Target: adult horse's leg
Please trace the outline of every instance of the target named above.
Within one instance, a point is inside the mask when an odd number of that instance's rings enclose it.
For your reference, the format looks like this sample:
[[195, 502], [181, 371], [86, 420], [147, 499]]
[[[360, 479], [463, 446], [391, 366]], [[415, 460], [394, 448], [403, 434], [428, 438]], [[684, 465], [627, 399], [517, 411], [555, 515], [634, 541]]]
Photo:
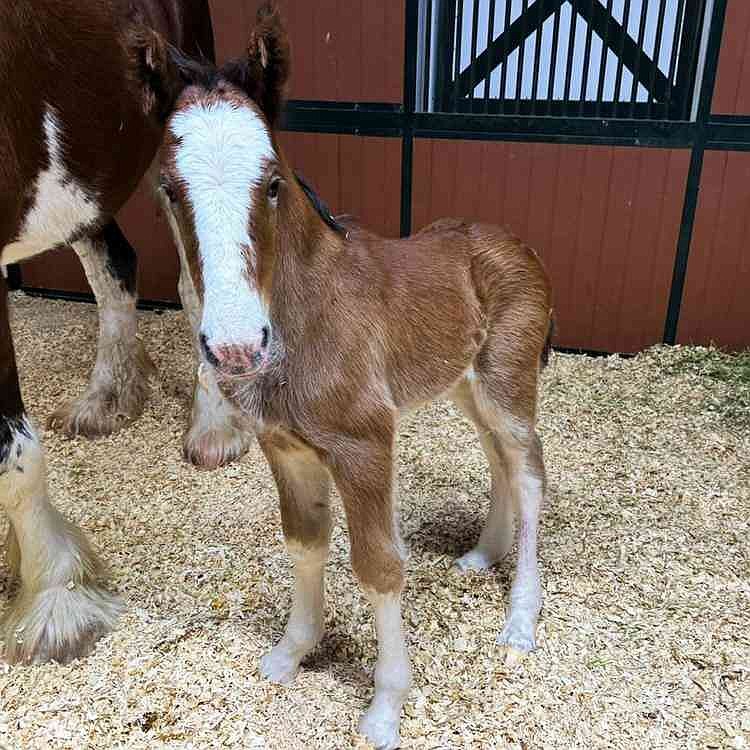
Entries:
[[5, 280], [0, 275], [0, 505], [8, 515], [10, 522], [7, 544], [7, 556], [11, 573], [20, 578], [20, 591], [3, 616], [0, 627], [5, 646], [5, 657], [10, 663], [53, 660], [64, 662], [86, 654], [98, 637], [113, 627], [121, 608], [119, 601], [102, 587], [103, 568], [81, 531], [58, 512], [49, 501], [43, 448], [22, 403], [10, 330]]
[[189, 427], [183, 436], [183, 450], [185, 459], [196, 466], [213, 469], [242, 457], [248, 450], [254, 435], [251, 422], [236, 408], [228, 402], [219, 389], [214, 372], [214, 368], [209, 366], [199, 342], [201, 311], [200, 301], [193, 282], [179, 228], [167, 207], [163, 207], [178, 249], [181, 267], [178, 288], [183, 308], [191, 328], [198, 367], [194, 389], [194, 394]]
[[79, 398], [58, 408], [49, 419], [50, 426], [72, 436], [79, 435], [95, 437], [109, 434], [117, 430], [125, 420], [136, 418], [142, 413], [148, 393], [148, 380], [155, 370], [143, 345], [136, 337], [136, 288], [137, 256], [116, 223], [112, 219], [97, 236], [74, 243], [74, 248], [80, 259], [98, 304], [99, 318], [99, 331], [96, 360], [87, 389]]

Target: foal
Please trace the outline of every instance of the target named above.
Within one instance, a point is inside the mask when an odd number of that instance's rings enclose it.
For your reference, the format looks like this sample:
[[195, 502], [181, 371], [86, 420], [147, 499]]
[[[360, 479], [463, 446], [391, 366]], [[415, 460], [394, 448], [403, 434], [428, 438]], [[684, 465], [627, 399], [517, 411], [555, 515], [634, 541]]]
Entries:
[[295, 568], [295, 599], [284, 637], [262, 660], [262, 672], [273, 681], [288, 682], [322, 636], [324, 619], [324, 570], [331, 528], [329, 493], [331, 478], [342, 496], [349, 531], [353, 569], [374, 609], [379, 650], [374, 698], [359, 727], [378, 748], [398, 747], [401, 708], [410, 687], [411, 673], [401, 620], [404, 550], [398, 531], [394, 492], [394, 445], [399, 416], [439, 396], [449, 396], [476, 425], [492, 473], [491, 510], [476, 547], [456, 561], [459, 569], [485, 569], [506, 555], [512, 544], [514, 514], [519, 519], [519, 551], [508, 619], [498, 640], [511, 655], [532, 650], [541, 600], [536, 550], [538, 515], [546, 481], [541, 446], [535, 428], [538, 374], [546, 351], [551, 319], [551, 293], [547, 276], [534, 252], [500, 228], [443, 219], [406, 240], [385, 240], [358, 227], [341, 227], [289, 168], [273, 134], [288, 69], [288, 43], [277, 14], [266, 7], [253, 33], [247, 61], [217, 70], [181, 60], [183, 75], [191, 81], [179, 98], [167, 127], [160, 178], [186, 246], [189, 265], [202, 301], [201, 343], [224, 393], [254, 420], [259, 441], [272, 469], [279, 492], [284, 533]]

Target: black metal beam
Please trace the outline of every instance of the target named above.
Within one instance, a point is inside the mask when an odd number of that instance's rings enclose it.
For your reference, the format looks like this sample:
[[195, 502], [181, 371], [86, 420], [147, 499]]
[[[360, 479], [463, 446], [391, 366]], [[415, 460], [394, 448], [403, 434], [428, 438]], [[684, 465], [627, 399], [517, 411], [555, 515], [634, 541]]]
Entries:
[[281, 126], [283, 130], [302, 132], [331, 133], [393, 137], [402, 136], [405, 118], [402, 105], [363, 103], [343, 103], [295, 100], [287, 102]]
[[727, 0], [715, 0], [710, 25], [703, 76], [701, 83], [696, 123], [696, 132], [688, 175], [680, 230], [678, 241], [665, 323], [663, 339], [665, 343], [674, 344], [676, 339], [696, 212], [700, 188], [705, 149], [709, 130], [708, 126], [717, 72], [719, 55], [725, 19]]
[[746, 151], [750, 150], [750, 118], [739, 116], [713, 117], [706, 127], [706, 149], [717, 150], [737, 150]]
[[404, 120], [402, 130], [403, 134], [402, 145], [400, 224], [400, 230], [401, 236], [407, 236], [411, 233], [412, 213], [413, 159], [413, 117], [416, 107], [417, 85], [417, 41], [419, 22], [419, 0], [406, 0], [405, 9], [405, 65], [403, 91], [404, 95], [403, 116]]
[[695, 124], [687, 122], [672, 122], [661, 120], [600, 120], [585, 117], [581, 118], [518, 116], [493, 116], [465, 114], [416, 113], [414, 119], [414, 135], [419, 137], [497, 140], [528, 140], [542, 142], [590, 144], [608, 144], [639, 147], [690, 148], [695, 137]]

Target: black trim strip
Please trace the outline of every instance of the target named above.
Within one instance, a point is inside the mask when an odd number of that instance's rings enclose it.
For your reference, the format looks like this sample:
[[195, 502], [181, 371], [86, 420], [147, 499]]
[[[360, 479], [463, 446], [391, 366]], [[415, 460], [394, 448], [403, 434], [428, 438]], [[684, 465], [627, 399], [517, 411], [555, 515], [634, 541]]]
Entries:
[[[47, 299], [72, 302], [96, 304], [95, 296], [91, 293], [75, 292], [23, 286], [22, 291], [29, 296]], [[139, 299], [137, 302], [137, 309], [147, 311], [176, 310], [181, 310], [182, 306], [179, 302], [175, 302], [170, 300], [149, 300]]]
[[7, 286], [10, 291], [19, 290], [22, 286], [22, 272], [20, 264], [11, 264], [6, 267], [7, 273]]

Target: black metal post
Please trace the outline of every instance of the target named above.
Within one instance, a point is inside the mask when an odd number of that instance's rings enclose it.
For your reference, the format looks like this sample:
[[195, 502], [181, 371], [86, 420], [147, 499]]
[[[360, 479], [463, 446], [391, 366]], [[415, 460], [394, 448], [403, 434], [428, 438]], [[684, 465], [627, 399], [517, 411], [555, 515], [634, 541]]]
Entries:
[[417, 72], [417, 59], [419, 24], [419, 0], [406, 0], [405, 35], [405, 63], [403, 93], [404, 98], [403, 107], [404, 114], [402, 142], [401, 186], [400, 231], [402, 237], [411, 234], [412, 213], [414, 116], [416, 104]]
[[677, 246], [663, 339], [666, 344], [674, 344], [676, 339], [695, 218], [700, 189], [700, 185], [712, 102], [716, 79], [719, 55], [728, 0], [715, 0], [710, 25], [703, 76], [701, 83], [697, 115], [696, 130], [686, 188], [681, 225]]

